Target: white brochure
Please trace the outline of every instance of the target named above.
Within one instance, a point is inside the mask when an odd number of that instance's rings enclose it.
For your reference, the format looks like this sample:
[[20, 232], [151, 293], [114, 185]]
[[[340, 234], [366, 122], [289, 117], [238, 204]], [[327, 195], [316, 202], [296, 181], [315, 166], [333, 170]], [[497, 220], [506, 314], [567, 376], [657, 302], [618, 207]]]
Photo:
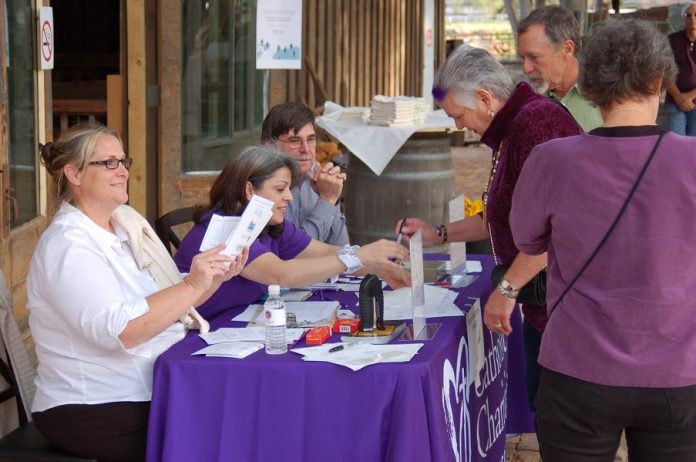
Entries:
[[226, 243], [226, 248], [220, 253], [234, 257], [242, 252], [243, 248], [250, 245], [260, 234], [268, 222], [272, 215], [273, 202], [254, 194], [247, 205], [241, 217], [231, 217], [237, 218], [237, 222], [221, 217], [215, 220], [211, 219], [202, 242], [200, 250], [205, 250], [204, 245], [210, 248], [222, 242]]

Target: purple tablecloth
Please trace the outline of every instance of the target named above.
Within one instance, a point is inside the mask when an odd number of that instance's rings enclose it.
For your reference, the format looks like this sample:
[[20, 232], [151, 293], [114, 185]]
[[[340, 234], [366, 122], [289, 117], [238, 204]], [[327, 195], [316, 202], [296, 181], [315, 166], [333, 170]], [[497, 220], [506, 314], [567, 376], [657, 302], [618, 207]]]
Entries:
[[[435, 461], [504, 460], [506, 418], [509, 431], [530, 430], [531, 421], [526, 409], [522, 375], [514, 393], [523, 399], [507, 400], [508, 370], [507, 339], [484, 329], [486, 362], [479, 386], [466, 390], [467, 356], [465, 317], [431, 319], [428, 323], [443, 323], [434, 341], [426, 342], [414, 359], [407, 363], [373, 365], [356, 372], [330, 363], [305, 362], [295, 353], [270, 357], [261, 350], [244, 359], [194, 357], [190, 354], [206, 345], [194, 332], [162, 355], [155, 364], [154, 385], [148, 436], [148, 461], [318, 461]], [[483, 305], [491, 288], [489, 275], [493, 260], [484, 256], [484, 273], [470, 286], [461, 290], [456, 304], [466, 311], [479, 296]], [[244, 308], [239, 306], [211, 322], [213, 329], [241, 324], [229, 321]], [[358, 301], [353, 293], [323, 292], [326, 299], [331, 295], [353, 308]], [[510, 416], [520, 415], [513, 426]], [[515, 332], [522, 331], [517, 318]], [[339, 341], [335, 334], [330, 341]]]

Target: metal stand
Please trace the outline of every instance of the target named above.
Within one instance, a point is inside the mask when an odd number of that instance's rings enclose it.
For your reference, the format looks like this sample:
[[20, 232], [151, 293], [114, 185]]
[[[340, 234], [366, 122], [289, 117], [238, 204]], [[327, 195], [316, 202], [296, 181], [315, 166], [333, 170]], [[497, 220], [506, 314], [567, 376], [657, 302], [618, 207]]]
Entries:
[[419, 337], [414, 338], [413, 327], [412, 325], [408, 325], [401, 336], [397, 339], [400, 341], [420, 341], [433, 340], [441, 327], [441, 322], [436, 324], [426, 324], [418, 336]]

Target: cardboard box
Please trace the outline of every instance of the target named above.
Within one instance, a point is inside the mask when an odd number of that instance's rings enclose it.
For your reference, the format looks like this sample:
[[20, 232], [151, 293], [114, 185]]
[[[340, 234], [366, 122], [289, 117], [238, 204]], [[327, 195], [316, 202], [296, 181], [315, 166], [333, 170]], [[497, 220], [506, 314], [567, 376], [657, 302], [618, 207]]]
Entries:
[[333, 326], [333, 333], [349, 334], [355, 332], [359, 329], [360, 325], [360, 319], [350, 319], [340, 318], [336, 320]]
[[324, 326], [320, 327], [316, 327], [312, 329], [307, 333], [305, 338], [306, 344], [311, 345], [320, 345], [326, 342], [331, 335], [331, 331], [330, 327]]

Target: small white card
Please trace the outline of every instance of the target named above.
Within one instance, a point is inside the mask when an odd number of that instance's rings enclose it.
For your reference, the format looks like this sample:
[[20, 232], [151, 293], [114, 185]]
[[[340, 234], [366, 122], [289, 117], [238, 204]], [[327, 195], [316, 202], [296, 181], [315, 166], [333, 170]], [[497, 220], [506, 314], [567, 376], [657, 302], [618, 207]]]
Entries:
[[467, 378], [469, 387], [474, 382], [478, 388], [480, 384], [480, 373], [483, 369], [485, 364], [484, 345], [481, 308], [480, 299], [477, 299], [467, 314], [466, 318], [467, 324], [467, 337], [469, 358], [468, 359], [469, 368]]
[[[449, 248], [451, 267], [452, 269], [461, 271], [466, 263], [466, 242], [454, 242], [449, 244]], [[450, 223], [465, 219], [465, 199], [463, 195], [453, 198], [449, 203], [449, 219]]]
[[254, 342], [226, 342], [210, 345], [191, 354], [194, 355], [202, 355], [216, 357], [224, 357], [240, 359], [244, 358], [264, 347], [264, 343]]
[[425, 304], [424, 274], [423, 259], [422, 230], [418, 230], [409, 240], [411, 279], [413, 330], [413, 338], [417, 339], [426, 325], [426, 319], [421, 309]]

